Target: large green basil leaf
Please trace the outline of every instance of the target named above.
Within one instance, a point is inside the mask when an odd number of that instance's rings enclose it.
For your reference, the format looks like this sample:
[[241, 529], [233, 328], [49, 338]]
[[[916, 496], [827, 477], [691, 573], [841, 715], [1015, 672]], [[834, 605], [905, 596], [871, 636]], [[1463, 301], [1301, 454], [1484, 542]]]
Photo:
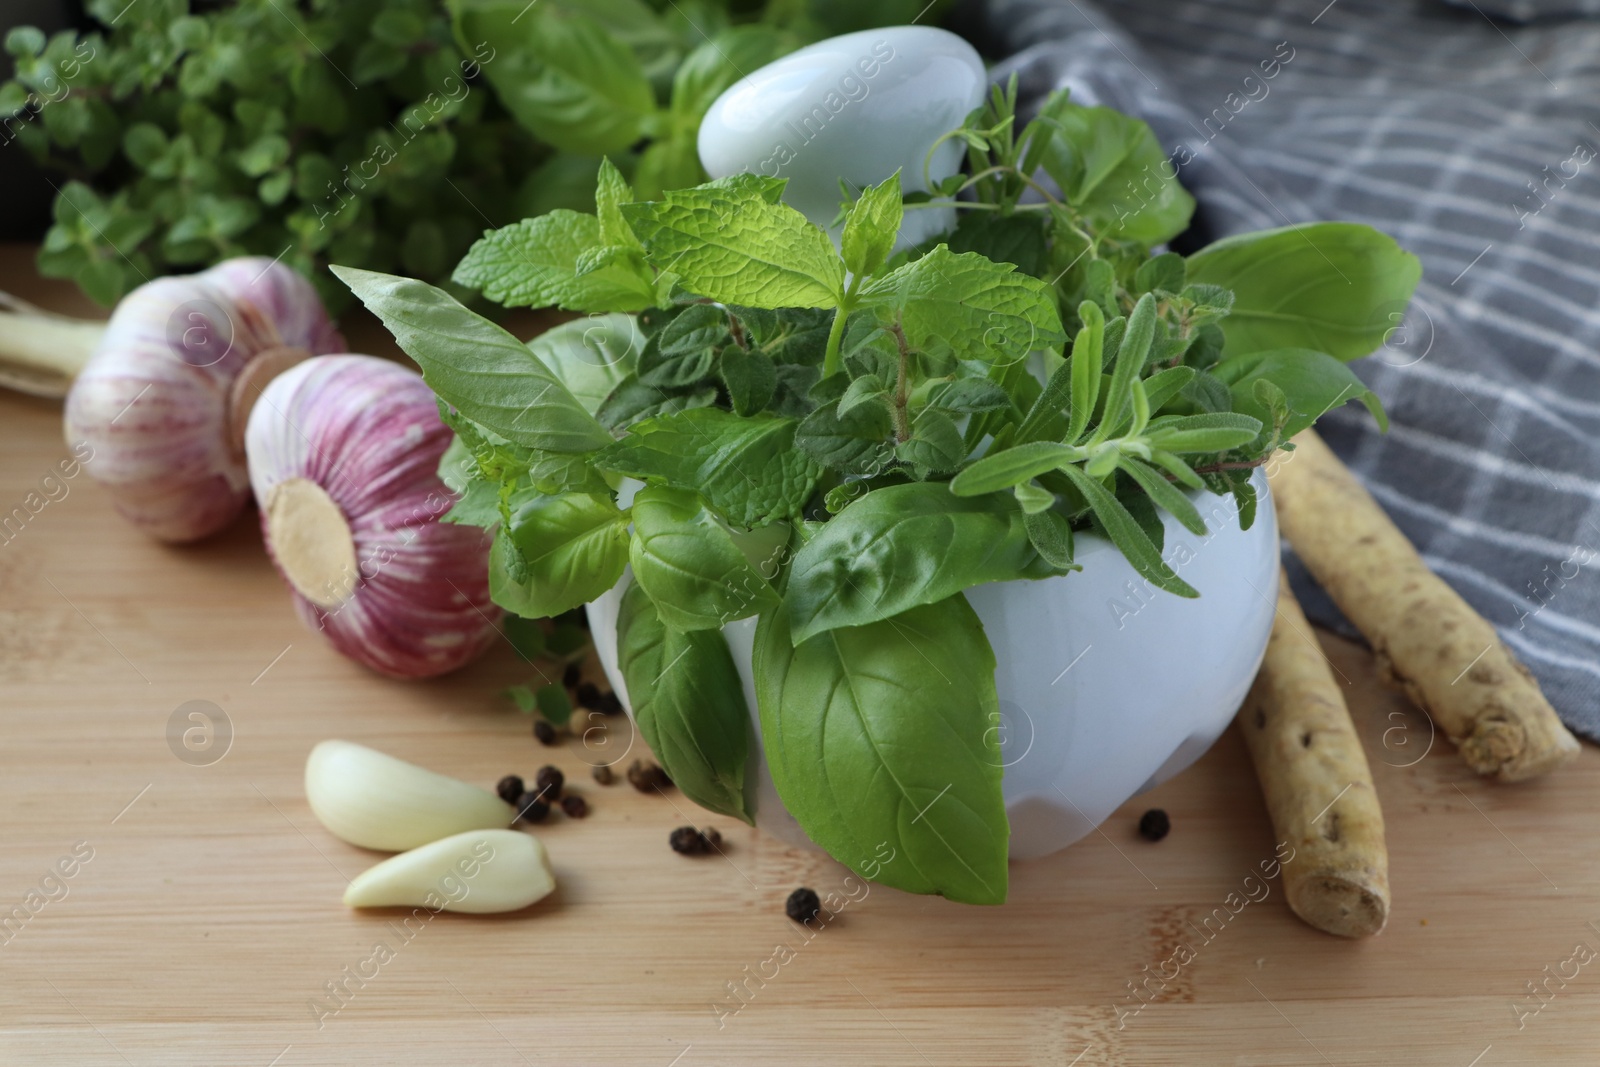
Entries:
[[1289, 417], [1282, 431], [1285, 439], [1309, 427], [1326, 412], [1355, 399], [1366, 406], [1383, 429], [1387, 430], [1387, 417], [1378, 398], [1350, 368], [1325, 352], [1302, 349], [1280, 349], [1253, 353], [1224, 360], [1212, 367], [1211, 373], [1230, 386], [1234, 411], [1252, 416], [1271, 426], [1272, 414], [1256, 396], [1255, 383], [1261, 380], [1269, 381], [1283, 391], [1289, 407]]
[[777, 603], [778, 596], [769, 582], [738, 546], [731, 535], [694, 492], [655, 486], [640, 490], [632, 504], [634, 534], [628, 551], [635, 581], [650, 595], [667, 625], [682, 631], [717, 629], [731, 621], [751, 616]]
[[704, 41], [686, 56], [674, 75], [671, 99], [671, 111], [684, 130], [697, 130], [704, 115], [719, 95], [747, 72], [755, 71], [794, 49], [800, 42], [787, 33], [771, 26], [757, 24], [740, 26], [717, 33]]
[[1324, 351], [1342, 362], [1362, 357], [1378, 349], [1401, 318], [1421, 275], [1421, 262], [1387, 235], [1364, 224], [1325, 222], [1243, 234], [1217, 241], [1187, 258], [1187, 279], [1192, 284], [1212, 284], [1232, 290], [1235, 299], [1230, 314], [1220, 322], [1227, 358], [1286, 347]]
[[488, 232], [472, 245], [453, 273], [453, 282], [480, 290], [486, 298], [509, 307], [559, 307], [580, 312], [639, 311], [654, 305], [656, 294], [652, 281], [623, 262], [614, 262], [580, 275], [577, 271], [579, 256], [600, 244], [600, 224], [597, 216], [559, 209]]
[[955, 254], [941, 244], [927, 254], [868, 283], [860, 293], [861, 305], [888, 323], [898, 317], [910, 345], [919, 351], [1006, 366], [1024, 358], [1031, 351], [1060, 344], [1066, 339], [1048, 286], [1038, 279], [1020, 272], [1012, 263], [995, 263], [975, 253]]
[[516, 0], [449, 0], [456, 37], [466, 52], [482, 41], [493, 45], [495, 55], [481, 67], [500, 101], [522, 126], [561, 151], [587, 155], [618, 154], [655, 129], [658, 108], [646, 71], [631, 47], [613, 31], [621, 24], [654, 19], [646, 5], [609, 0], [596, 12], [592, 0], [582, 4], [545, 1], [529, 4]]
[[1163, 147], [1145, 122], [1104, 107], [1084, 107], [1070, 102], [1064, 94], [1048, 103], [1041, 115], [1051, 120], [1057, 131], [1044, 155], [1043, 167], [1060, 188], [1068, 204], [1093, 222], [1106, 236], [1153, 245], [1169, 240], [1186, 230], [1195, 206], [1194, 199], [1181, 185]]
[[[627, 563], [629, 541], [626, 517], [610, 500], [577, 493], [556, 496], [534, 495], [513, 509], [508, 539], [520, 557], [521, 568], [508, 567], [506, 538], [497, 538], [491, 550], [490, 590], [493, 601], [515, 614], [531, 618], [552, 617], [591, 601], [617, 584]], [[513, 570], [523, 576], [521, 581], [512, 579]]]
[[636, 723], [647, 744], [683, 795], [709, 810], [753, 822], [743, 791], [751, 725], [742, 684], [723, 635], [714, 629], [681, 633], [665, 625], [644, 588], [632, 583], [623, 596], [617, 622], [618, 658]]
[[849, 505], [796, 553], [784, 601], [796, 643], [836, 627], [855, 626], [889, 618], [914, 607], [943, 600], [968, 587], [986, 582], [1043, 578], [1058, 573], [1036, 553], [1028, 537], [1024, 515], [1014, 499], [1002, 494], [958, 498], [945, 483], [925, 482], [896, 485], [873, 490]]
[[480, 425], [515, 443], [556, 452], [586, 452], [611, 443], [611, 436], [562, 383], [523, 343], [487, 319], [468, 310], [442, 290], [418, 281], [352, 268], [335, 266], [330, 268], [384, 324], [404, 352], [420, 365], [425, 379], [440, 398]]
[[594, 413], [622, 380], [634, 369], [645, 340], [633, 315], [608, 314], [587, 317], [558, 325], [528, 342], [528, 349], [554, 373], [589, 412]]
[[649, 418], [631, 425], [628, 435], [603, 449], [594, 460], [597, 467], [627, 476], [658, 481], [676, 488], [698, 492], [730, 525], [755, 526], [797, 515], [813, 491], [823, 470], [804, 452], [794, 448], [795, 420], [774, 416], [741, 417], [718, 408], [698, 408]]
[[884, 841], [898, 857], [877, 869], [875, 880], [910, 892], [935, 893], [960, 902], [998, 904], [1006, 900], [1009, 827], [1001, 787], [1002, 761], [993, 725], [999, 713], [994, 681], [995, 659], [977, 615], [960, 594], [875, 623], [825, 632], [794, 646], [784, 609], [763, 613], [756, 631], [753, 664], [765, 755], [778, 794], [812, 840], [859, 873]]
[[836, 306], [844, 285], [844, 267], [827, 234], [790, 205], [767, 200], [767, 187], [753, 178], [741, 182], [727, 181], [667, 192], [661, 201], [621, 205], [624, 218], [644, 243], [654, 263], [678, 275], [685, 290], [718, 302], [762, 308], [804, 307], [821, 308]]

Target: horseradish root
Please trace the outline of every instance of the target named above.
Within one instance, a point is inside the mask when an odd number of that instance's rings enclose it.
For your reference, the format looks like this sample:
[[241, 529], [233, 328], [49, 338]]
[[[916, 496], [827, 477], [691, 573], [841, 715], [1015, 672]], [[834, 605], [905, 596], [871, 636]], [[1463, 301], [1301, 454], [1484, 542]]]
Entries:
[[469, 830], [502, 829], [511, 825], [515, 814], [511, 806], [487, 790], [428, 770], [367, 747], [342, 740], [326, 740], [313, 747], [305, 768], [305, 786], [308, 803], [316, 817], [329, 831], [349, 843], [368, 848], [400, 852]]
[[385, 860], [357, 876], [348, 887], [342, 900], [349, 907], [422, 906], [431, 910], [481, 914], [520, 910], [547, 896], [556, 886], [543, 845], [530, 835], [508, 829], [472, 830], [439, 840]]
[[1493, 627], [1424, 564], [1418, 553], [1351, 473], [1312, 431], [1295, 436], [1296, 449], [1276, 463], [1271, 482], [1281, 530], [1312, 574], [1371, 644], [1385, 678], [1399, 686], [1448, 736], [1474, 771], [1513, 782], [1539, 775], [1577, 754], [1578, 743], [1557, 718], [1532, 676], [1500, 640]]
[[1284, 577], [1280, 576], [1277, 612], [1263, 664], [1236, 720], [1248, 743], [1277, 840], [1291, 844], [1295, 857], [1282, 865], [1283, 884], [1291, 909], [1309, 925], [1346, 938], [1373, 935], [1384, 929], [1389, 909], [1388, 863], [1383, 819], [1368, 765], [1343, 698], [1322, 651]]
[[[160, 278], [139, 287], [121, 300], [66, 397], [65, 430], [69, 445], [89, 444], [95, 457], [86, 470], [110, 493], [118, 510], [135, 525], [163, 541], [189, 542], [222, 529], [240, 513], [250, 495], [244, 448], [245, 427], [263, 387], [276, 374], [312, 355], [345, 347], [310, 283], [289, 267], [260, 257], [228, 260], [198, 275]], [[66, 324], [54, 317], [6, 315], [0, 331], [12, 330], [0, 347], [15, 362], [20, 338], [47, 330], [64, 344], [70, 340]], [[58, 378], [68, 382], [76, 356], [60, 351]], [[86, 340], [94, 327], [84, 326], [71, 335]], [[19, 385], [15, 378], [0, 374], [0, 380]]]
[[440, 521], [457, 499], [437, 476], [439, 461], [451, 439], [432, 394], [419, 375], [395, 363], [367, 356], [341, 355], [308, 359], [271, 382], [250, 419], [245, 446], [268, 551], [291, 588], [296, 608], [307, 628], [323, 631], [339, 652], [381, 673], [400, 678], [427, 677], [454, 670], [475, 658], [496, 638], [501, 609], [491, 603], [488, 582], [489, 536], [482, 528]]

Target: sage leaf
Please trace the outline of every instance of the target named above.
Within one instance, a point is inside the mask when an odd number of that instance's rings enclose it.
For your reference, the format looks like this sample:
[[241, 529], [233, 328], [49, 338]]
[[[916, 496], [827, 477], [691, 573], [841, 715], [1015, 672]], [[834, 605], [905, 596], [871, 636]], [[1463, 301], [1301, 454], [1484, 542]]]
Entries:
[[[512, 510], [508, 544], [499, 538], [491, 549], [490, 590], [493, 602], [522, 617], [550, 618], [594, 600], [618, 582], [628, 559], [627, 519], [610, 499], [575, 493], [552, 496], [535, 495]], [[513, 549], [521, 556], [522, 578], [512, 581], [503, 561], [494, 557]]]
[[1206, 526], [1193, 502], [1158, 471], [1134, 457], [1123, 455], [1118, 465], [1146, 494], [1155, 505], [1173, 515], [1190, 532], [1200, 536], [1206, 534]]
[[1399, 322], [1421, 276], [1420, 261], [1383, 232], [1355, 223], [1323, 222], [1243, 234], [1218, 241], [1187, 257], [1188, 280], [1233, 290], [1234, 302], [1228, 316], [1218, 324], [1225, 338], [1225, 357], [1289, 348], [1318, 350], [1344, 362], [1367, 355], [1383, 345], [1386, 334]]
[[647, 744], [681, 793], [708, 810], [754, 823], [743, 791], [751, 725], [742, 683], [723, 635], [715, 630], [677, 631], [665, 625], [646, 591], [634, 582], [623, 595], [617, 622], [618, 662], [626, 684], [635, 721]]
[[811, 839], [849, 867], [862, 871], [882, 841], [894, 848], [895, 860], [873, 866], [876, 881], [914, 893], [936, 893], [959, 902], [997, 904], [1006, 899], [1008, 825], [1001, 787], [1002, 761], [993, 722], [998, 721], [994, 656], [976, 614], [959, 595], [878, 622], [822, 633], [795, 646], [782, 608], [764, 613], [757, 627], [753, 663], [764, 750], [777, 793]]
[[1218, 412], [1188, 416], [1166, 417], [1151, 424], [1148, 435], [1150, 447], [1173, 453], [1215, 453], [1242, 446], [1255, 440], [1262, 428], [1262, 421], [1248, 415], [1226, 412]]
[[657, 416], [632, 424], [627, 436], [600, 451], [593, 461], [600, 469], [699, 493], [732, 526], [751, 527], [798, 515], [822, 475], [822, 468], [794, 444], [797, 424], [793, 419], [768, 415], [742, 417], [720, 409], [706, 407]]
[[425, 380], [438, 396], [468, 417], [511, 442], [556, 452], [586, 452], [610, 443], [612, 437], [529, 348], [495, 324], [468, 310], [443, 291], [421, 282], [365, 270], [337, 266], [330, 268], [384, 324], [403, 351], [421, 367]]
[[963, 497], [971, 497], [1007, 489], [1082, 458], [1081, 450], [1070, 446], [1053, 442], [1031, 442], [986, 455], [963, 469], [949, 484], [950, 493]]
[[1030, 541], [1038, 553], [1050, 566], [1063, 573], [1077, 568], [1073, 562], [1073, 537], [1071, 527], [1065, 518], [1057, 512], [1049, 510], [1025, 515], [1025, 525]]
[[1023, 512], [1012, 497], [996, 494], [973, 498], [955, 497], [943, 483], [919, 482], [878, 488], [860, 497], [827, 523], [795, 555], [784, 600], [796, 642], [840, 626], [856, 626], [888, 618], [919, 605], [940, 601], [971, 586], [989, 582], [1049, 577], [1055, 571], [1034, 552], [1027, 535]]
[[649, 594], [666, 625], [679, 630], [719, 629], [731, 621], [751, 616], [777, 603], [778, 594], [695, 493], [653, 485], [638, 492], [631, 507], [634, 529], [628, 555], [635, 581]]
[[1186, 597], [1197, 597], [1198, 593], [1163, 560], [1156, 545], [1121, 501], [1095, 479], [1075, 467], [1069, 466], [1062, 470], [1084, 496], [1101, 527], [1138, 573], [1159, 588]]

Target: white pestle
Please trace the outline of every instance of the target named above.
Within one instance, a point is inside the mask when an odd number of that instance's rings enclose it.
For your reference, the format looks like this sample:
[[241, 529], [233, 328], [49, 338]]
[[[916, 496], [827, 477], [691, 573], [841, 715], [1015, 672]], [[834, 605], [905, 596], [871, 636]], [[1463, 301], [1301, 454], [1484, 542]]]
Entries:
[[[818, 225], [828, 229], [840, 210], [842, 178], [854, 192], [882, 181], [899, 169], [904, 192], [928, 191], [923, 172], [929, 151], [942, 135], [960, 125], [987, 93], [987, 77], [979, 55], [962, 37], [934, 27], [902, 26], [856, 32], [815, 43], [753, 72], [731, 86], [713, 104], [702, 122], [697, 143], [702, 164], [713, 178], [745, 172], [789, 179], [783, 199]], [[908, 246], [954, 227], [953, 207], [907, 209], [897, 248]], [[938, 147], [926, 171], [935, 183], [957, 171], [965, 149], [960, 139], [949, 139]]]

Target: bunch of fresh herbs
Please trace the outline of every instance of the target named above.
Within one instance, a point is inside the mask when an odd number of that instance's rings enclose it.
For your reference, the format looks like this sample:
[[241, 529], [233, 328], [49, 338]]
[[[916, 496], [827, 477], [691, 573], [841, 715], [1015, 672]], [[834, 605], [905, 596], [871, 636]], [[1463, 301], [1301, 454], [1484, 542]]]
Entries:
[[1074, 569], [1074, 536], [1089, 530], [1109, 538], [1149, 582], [1184, 597], [1196, 594], [1162, 558], [1163, 511], [1197, 534], [1205, 528], [1189, 491], [1233, 493], [1245, 526], [1254, 516], [1253, 468], [1326, 410], [1354, 398], [1382, 411], [1344, 362], [1373, 350], [1417, 280], [1416, 260], [1364, 226], [1319, 225], [1233, 237], [1186, 257], [1151, 252], [1186, 227], [1192, 207], [1144, 123], [1056, 96], [1019, 132], [1012, 90], [999, 92], [960, 129], [972, 166], [935, 191], [962, 195], [960, 225], [930, 246], [894, 252], [903, 212], [929, 203], [902, 197], [898, 175], [847, 200], [836, 242], [780, 199], [784, 182], [746, 174], [639, 200], [617, 168], [601, 164], [593, 215], [560, 209], [486, 234], [459, 265], [454, 279], [508, 305], [559, 306], [591, 314], [524, 344], [432, 287], [409, 279], [335, 268], [422, 368], [458, 438], [445, 466], [471, 471], [453, 518], [497, 530], [490, 566], [494, 598], [519, 616], [549, 617], [606, 594], [632, 565], [617, 627], [620, 664], [640, 730], [677, 785], [704, 807], [749, 820], [749, 714], [722, 626], [756, 616], [753, 667], [765, 757], [781, 797], [813, 840], [850, 866], [887, 840], [908, 860], [878, 874], [901, 889], [990, 904], [1005, 899], [1008, 826], [1002, 794], [993, 652], [963, 590], [982, 583], [1065, 575]]
[[591, 202], [598, 158], [607, 153], [650, 194], [704, 180], [693, 146], [700, 119], [715, 97], [740, 76], [817, 36], [915, 16], [911, 0], [855, 7], [830, 0], [660, 0], [288, 0], [234, 0], [190, 6], [189, 0], [90, 0], [86, 8], [104, 29], [82, 35], [17, 28], [4, 41], [17, 66], [14, 79], [0, 84], [0, 148], [14, 141], [60, 176], [53, 223], [37, 261], [42, 274], [73, 279], [91, 298], [108, 305], [146, 279], [248, 253], [280, 258], [311, 278], [336, 308], [349, 294], [319, 268], [333, 261], [442, 281], [485, 225]]

